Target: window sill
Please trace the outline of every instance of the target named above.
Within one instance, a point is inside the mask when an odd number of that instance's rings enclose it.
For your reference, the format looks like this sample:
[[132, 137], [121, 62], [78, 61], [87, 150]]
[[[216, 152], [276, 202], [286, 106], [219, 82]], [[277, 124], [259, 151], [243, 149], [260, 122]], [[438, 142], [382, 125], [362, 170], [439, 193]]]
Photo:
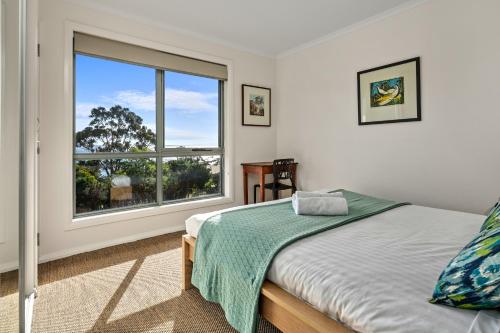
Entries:
[[136, 209], [105, 214], [73, 218], [70, 224], [65, 227], [65, 230], [71, 230], [90, 227], [105, 224], [125, 221], [138, 219], [152, 216], [168, 214], [183, 211], [203, 208], [220, 205], [229, 204], [234, 202], [232, 198], [228, 197], [218, 197], [216, 198], [212, 198], [193, 201], [182, 202], [174, 204]]

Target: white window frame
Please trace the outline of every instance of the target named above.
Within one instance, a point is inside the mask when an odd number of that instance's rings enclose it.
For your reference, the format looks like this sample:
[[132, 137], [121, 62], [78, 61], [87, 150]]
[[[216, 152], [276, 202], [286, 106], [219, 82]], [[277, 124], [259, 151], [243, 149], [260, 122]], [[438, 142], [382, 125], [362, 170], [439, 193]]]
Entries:
[[[63, 119], [65, 126], [64, 136], [66, 145], [64, 161], [59, 161], [68, 167], [70, 182], [66, 176], [64, 182], [67, 193], [72, 193], [63, 207], [68, 214], [65, 230], [69, 230], [110, 223], [139, 219], [147, 217], [226, 204], [234, 203], [234, 180], [233, 171], [234, 167], [233, 124], [234, 105], [233, 100], [233, 60], [184, 49], [115, 32], [73, 22], [65, 21], [64, 64], [64, 97], [65, 119]], [[151, 207], [140, 208], [81, 217], [73, 217], [73, 155], [74, 151], [73, 142], [74, 133], [73, 124], [73, 103], [74, 96], [73, 79], [73, 38], [75, 31], [153, 49], [165, 52], [225, 65], [228, 72], [228, 79], [224, 84], [223, 99], [224, 107], [223, 118], [224, 162], [222, 180], [224, 184], [223, 193], [221, 197], [202, 199]]]

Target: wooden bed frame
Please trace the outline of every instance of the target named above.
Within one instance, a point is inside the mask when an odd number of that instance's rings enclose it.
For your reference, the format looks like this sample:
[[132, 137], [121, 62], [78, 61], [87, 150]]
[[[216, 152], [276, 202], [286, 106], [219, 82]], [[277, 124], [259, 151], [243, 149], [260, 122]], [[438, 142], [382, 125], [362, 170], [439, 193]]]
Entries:
[[[301, 300], [266, 279], [263, 284], [261, 291], [260, 306], [260, 312], [261, 316], [285, 333], [353, 333], [353, 331], [336, 321], [328, 317]], [[191, 279], [196, 238], [187, 235], [182, 236], [182, 289], [185, 290], [192, 288]]]

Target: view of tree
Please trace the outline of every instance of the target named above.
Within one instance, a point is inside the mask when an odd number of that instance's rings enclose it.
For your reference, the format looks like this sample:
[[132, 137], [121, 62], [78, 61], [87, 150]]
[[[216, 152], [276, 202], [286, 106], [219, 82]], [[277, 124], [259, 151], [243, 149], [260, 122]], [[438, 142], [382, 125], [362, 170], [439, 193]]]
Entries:
[[[156, 162], [154, 158], [134, 158], [129, 159], [77, 160], [75, 167], [76, 204], [76, 213], [81, 213], [118, 207], [152, 203], [156, 202]], [[155, 150], [156, 137], [154, 132], [143, 124], [143, 119], [127, 108], [116, 105], [108, 109], [100, 107], [91, 109], [89, 126], [76, 133], [76, 144], [77, 152], [95, 153], [102, 152], [146, 152]], [[163, 200], [175, 200], [219, 193], [220, 189], [220, 158], [204, 158], [196, 156], [171, 159], [165, 159], [162, 164], [162, 175]], [[126, 176], [130, 184], [123, 185], [125, 192], [120, 192], [121, 197], [112, 198], [113, 178], [117, 176]], [[127, 191], [130, 191], [130, 197], [127, 197]]]
[[107, 110], [103, 107], [99, 107], [91, 109], [89, 126], [76, 134], [76, 144], [77, 150], [82, 149], [88, 152], [127, 152], [132, 150], [143, 151], [154, 151], [155, 140], [155, 135], [153, 131], [142, 124], [143, 119], [127, 108], [124, 108], [119, 105], [115, 105]]

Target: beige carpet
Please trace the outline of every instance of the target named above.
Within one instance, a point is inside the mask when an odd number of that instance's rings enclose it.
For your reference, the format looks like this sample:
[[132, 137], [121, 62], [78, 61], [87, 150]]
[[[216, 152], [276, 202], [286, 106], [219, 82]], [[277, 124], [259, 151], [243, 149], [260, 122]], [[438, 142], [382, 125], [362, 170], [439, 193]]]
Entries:
[[[205, 301], [195, 289], [183, 293], [180, 288], [181, 233], [175, 233], [112, 247], [39, 265], [39, 293], [35, 304], [33, 326], [33, 332], [231, 332], [235, 332], [225, 320], [223, 311], [218, 305]], [[15, 332], [17, 328], [17, 273], [11, 272], [0, 276], [0, 332]], [[259, 324], [259, 332], [280, 332], [267, 322], [262, 319]]]

